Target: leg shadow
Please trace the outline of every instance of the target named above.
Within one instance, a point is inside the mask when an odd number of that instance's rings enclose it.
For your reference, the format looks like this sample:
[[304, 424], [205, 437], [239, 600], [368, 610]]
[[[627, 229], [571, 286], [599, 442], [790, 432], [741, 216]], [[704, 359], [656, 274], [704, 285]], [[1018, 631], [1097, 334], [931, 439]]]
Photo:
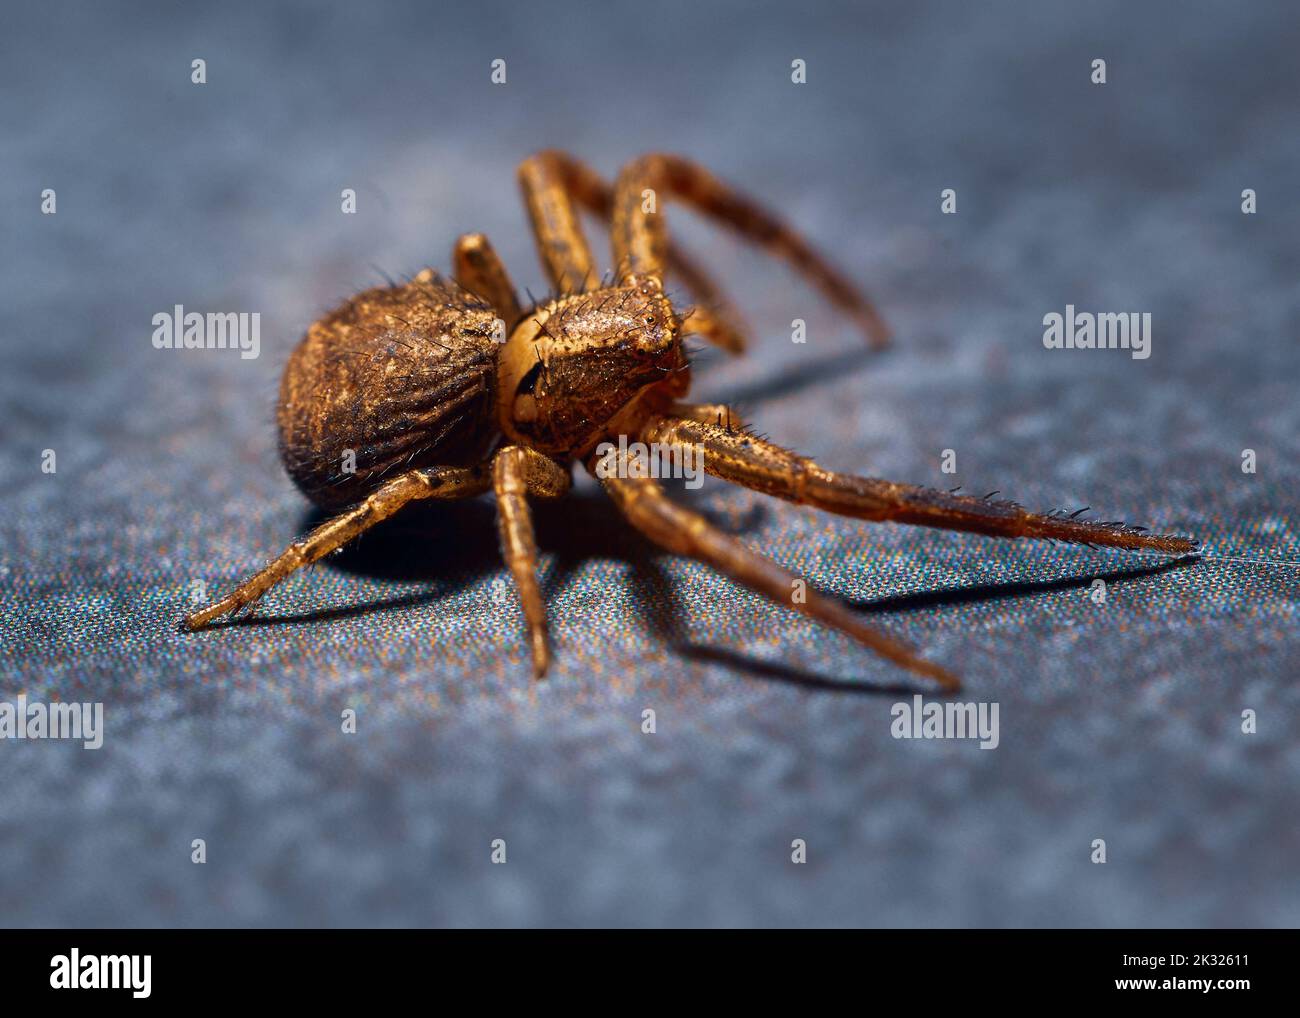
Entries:
[[1147, 566], [1092, 573], [1044, 581], [1019, 581], [963, 587], [953, 587], [874, 599], [846, 602], [854, 610], [870, 613], [902, 613], [990, 600], [1015, 598], [1087, 587], [1096, 579], [1103, 579], [1109, 587], [1192, 566], [1200, 561], [1199, 556], [1189, 555]]
[[909, 695], [930, 690], [921, 679], [912, 684], [902, 682], [883, 684], [866, 684], [838, 679], [802, 669], [786, 663], [759, 659], [729, 649], [693, 643], [677, 643], [673, 648], [685, 657], [703, 663], [720, 665], [761, 679], [785, 683], [809, 690], [855, 695]]

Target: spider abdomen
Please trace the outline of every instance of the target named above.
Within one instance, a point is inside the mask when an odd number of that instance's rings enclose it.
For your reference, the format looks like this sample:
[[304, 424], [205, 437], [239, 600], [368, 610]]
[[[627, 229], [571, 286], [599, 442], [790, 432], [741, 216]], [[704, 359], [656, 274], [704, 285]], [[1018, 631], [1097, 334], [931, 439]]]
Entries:
[[282, 461], [288, 474], [309, 499], [326, 509], [352, 504], [404, 470], [432, 466], [467, 466], [480, 462], [499, 436], [495, 418], [496, 314], [491, 307], [453, 283], [426, 270], [409, 283], [363, 291], [313, 324], [288, 361], [281, 382], [277, 419]]

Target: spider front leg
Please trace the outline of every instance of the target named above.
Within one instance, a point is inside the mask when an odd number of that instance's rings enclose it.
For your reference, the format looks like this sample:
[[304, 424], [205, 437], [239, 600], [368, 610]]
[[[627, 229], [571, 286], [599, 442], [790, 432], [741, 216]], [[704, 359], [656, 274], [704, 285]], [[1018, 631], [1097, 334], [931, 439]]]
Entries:
[[585, 168], [555, 153], [542, 152], [520, 163], [518, 176], [544, 268], [552, 285], [561, 294], [581, 293], [593, 288], [598, 281], [589, 245], [578, 218], [571, 191], [583, 183], [579, 171]]
[[1181, 555], [1195, 552], [1198, 543], [1186, 537], [1146, 533], [1145, 529], [1111, 521], [1086, 521], [1068, 515], [1029, 513], [1013, 502], [963, 496], [915, 486], [833, 472], [744, 431], [733, 431], [712, 422], [675, 416], [658, 416], [647, 422], [642, 435], [643, 441], [692, 446], [697, 449], [706, 472], [754, 490], [842, 515], [873, 521], [890, 521], [1011, 538], [1040, 538], [1135, 550], [1143, 549]]
[[185, 617], [182, 625], [191, 630], [201, 628], [222, 615], [249, 608], [272, 587], [300, 568], [317, 561], [380, 521], [392, 515], [410, 501], [427, 498], [455, 499], [472, 497], [488, 490], [490, 484], [486, 467], [469, 468], [434, 468], [410, 471], [386, 483], [354, 508], [319, 526], [303, 539], [292, 544], [278, 557], [224, 598]]
[[[562, 152], [547, 149], [526, 159], [518, 169], [526, 205], [548, 277], [561, 294], [594, 287], [594, 262], [576, 211], [581, 207], [608, 224], [613, 206], [613, 190], [598, 174], [581, 161]], [[687, 323], [691, 330], [733, 354], [745, 350], [743, 319], [704, 270], [675, 243], [667, 243], [668, 269], [684, 283], [695, 301], [707, 307]]]
[[570, 488], [570, 474], [548, 457], [520, 446], [506, 446], [497, 453], [493, 465], [493, 483], [498, 509], [498, 519], [503, 555], [513, 575], [529, 630], [535, 677], [541, 678], [548, 671], [550, 656], [545, 608], [537, 578], [537, 550], [531, 516], [526, 498], [528, 494], [545, 498], [558, 498]]
[[698, 559], [776, 603], [798, 610], [811, 618], [843, 632], [903, 668], [936, 680], [946, 692], [960, 689], [959, 679], [944, 669], [915, 655], [911, 648], [867, 626], [840, 603], [805, 587], [803, 599], [794, 596], [802, 581], [798, 577], [713, 527], [701, 516], [671, 501], [658, 483], [649, 477], [630, 476], [628, 455], [615, 453], [613, 470], [598, 465], [599, 457], [593, 456], [587, 463], [588, 470], [600, 480], [626, 518], [648, 538], [671, 552]]
[[512, 329], [519, 319], [522, 313], [513, 284], [504, 265], [483, 233], [463, 234], [457, 241], [453, 249], [454, 275], [462, 287], [490, 303], [502, 317], [508, 329]]
[[871, 302], [860, 290], [802, 238], [768, 211], [716, 179], [701, 167], [682, 158], [665, 154], [652, 154], [633, 161], [621, 171], [615, 187], [611, 230], [615, 263], [624, 274], [623, 282], [646, 276], [662, 277], [669, 260], [668, 235], [657, 200], [648, 200], [647, 193], [671, 195], [738, 231], [741, 235], [786, 259], [837, 307], [855, 319], [874, 347], [887, 344], [890, 332]]

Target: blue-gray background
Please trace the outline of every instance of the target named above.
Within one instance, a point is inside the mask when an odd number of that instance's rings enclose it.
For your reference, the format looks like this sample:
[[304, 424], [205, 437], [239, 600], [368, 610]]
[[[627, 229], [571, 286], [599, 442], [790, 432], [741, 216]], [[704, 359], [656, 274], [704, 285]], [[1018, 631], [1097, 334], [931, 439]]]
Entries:
[[[0, 695], [106, 703], [106, 746], [0, 743], [0, 921], [10, 924], [1289, 924], [1300, 921], [1297, 816], [1297, 449], [1300, 19], [1291, 3], [479, 4], [7, 5], [0, 41], [1, 390]], [[279, 367], [308, 323], [356, 288], [430, 264], [444, 267], [458, 232], [486, 230], [523, 287], [543, 288], [512, 176], [520, 158], [548, 145], [573, 151], [610, 175], [627, 157], [656, 148], [686, 153], [780, 210], [877, 295], [899, 341], [877, 358], [791, 274], [673, 208], [670, 221], [722, 275], [754, 324], [754, 357], [702, 357], [698, 393], [739, 399], [761, 429], [834, 467], [945, 487], [958, 485], [1198, 535], [1212, 556], [1195, 567], [1160, 569], [1158, 560], [830, 519], [714, 482], [681, 497], [965, 676], [969, 699], [1000, 703], [1001, 746], [893, 740], [889, 714], [907, 677], [865, 651], [642, 543], [588, 485], [538, 520], [558, 665], [545, 685], [530, 681], [516, 600], [503, 587], [489, 502], [410, 513], [265, 599], [260, 622], [186, 636], [174, 630], [198, 580], [221, 594], [311, 522], [279, 466], [271, 423]], [[1065, 307], [1153, 313], [1154, 356], [1044, 350], [1040, 318]], [[151, 315], [179, 303], [192, 310], [261, 312], [263, 356], [153, 350]], [[939, 192], [957, 190], [959, 214], [940, 215]], [[207, 60], [208, 84], [190, 84], [191, 59]], [[359, 193], [358, 214], [340, 214], [341, 189]], [[808, 321], [808, 344], [789, 342], [791, 319]], [[1088, 81], [1095, 57], [1109, 61], [1105, 87]], [[57, 190], [57, 215], [39, 214], [42, 189]], [[1258, 191], [1259, 214], [1240, 213], [1242, 189]], [[490, 864], [492, 839], [506, 839], [508, 864]], [[493, 59], [507, 60], [508, 84], [489, 83]], [[792, 59], [807, 60], [807, 85], [790, 83]], [[208, 864], [190, 863], [192, 839], [206, 839]], [[794, 838], [808, 842], [806, 866], [789, 862]], [[1094, 838], [1108, 844], [1107, 865], [1089, 863]], [[1110, 584], [1104, 606], [1088, 597], [1097, 576]], [[1244, 709], [1257, 711], [1258, 735], [1240, 733]], [[43, 449], [57, 451], [57, 474], [40, 472]], [[640, 732], [644, 708], [657, 711], [657, 734]]]

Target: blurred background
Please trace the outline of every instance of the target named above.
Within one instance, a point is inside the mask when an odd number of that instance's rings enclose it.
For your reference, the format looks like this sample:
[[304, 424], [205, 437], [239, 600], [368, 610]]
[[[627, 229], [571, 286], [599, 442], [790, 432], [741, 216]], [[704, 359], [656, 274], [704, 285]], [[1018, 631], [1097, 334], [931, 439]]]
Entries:
[[[0, 742], [0, 916], [7, 925], [1295, 925], [1300, 919], [1297, 740], [1298, 433], [1298, 16], [1293, 4], [1063, 3], [501, 3], [447, 4], [9, 4], [0, 38], [0, 477], [0, 698], [104, 702], [105, 745]], [[448, 261], [459, 232], [486, 231], [522, 288], [546, 289], [513, 178], [518, 161], [543, 146], [569, 150], [607, 174], [646, 150], [679, 151], [778, 210], [876, 297], [898, 340], [879, 356], [785, 268], [673, 206], [669, 224], [724, 280], [755, 332], [750, 358], [699, 357], [696, 395], [737, 402], [763, 432], [837, 469], [1072, 508], [1200, 537], [1208, 556], [1196, 564], [827, 518], [715, 482], [677, 496], [965, 677], [964, 699], [1000, 704], [1001, 745], [893, 740], [890, 712], [914, 687], [885, 661], [640, 540], [588, 483], [537, 519], [557, 665], [543, 685], [531, 681], [522, 621], [500, 564], [490, 501], [412, 510], [266, 598], [256, 620], [187, 636], [175, 630], [196, 592], [224, 593], [316, 520], [279, 467], [272, 416], [281, 366], [309, 323], [355, 290]], [[261, 356], [153, 349], [151, 316], [174, 307], [261, 313]], [[1042, 316], [1065, 308], [1153, 313], [1153, 354], [1044, 350]], [[940, 214], [942, 189], [956, 190], [958, 214]], [[792, 319], [807, 321], [808, 343], [790, 343]]]

